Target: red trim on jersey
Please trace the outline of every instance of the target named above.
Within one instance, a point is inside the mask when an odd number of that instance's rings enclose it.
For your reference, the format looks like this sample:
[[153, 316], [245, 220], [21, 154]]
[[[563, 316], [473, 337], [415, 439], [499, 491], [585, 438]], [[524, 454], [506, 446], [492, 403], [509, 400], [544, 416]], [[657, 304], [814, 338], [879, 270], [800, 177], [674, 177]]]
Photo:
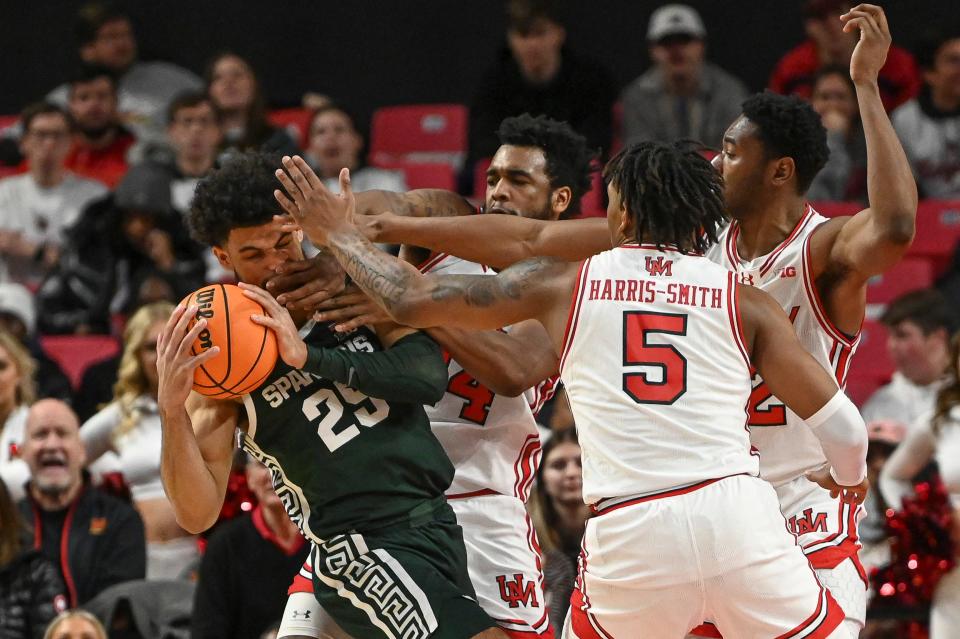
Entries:
[[514, 464], [515, 479], [514, 496], [526, 503], [533, 481], [535, 480], [541, 446], [538, 434], [528, 434], [517, 459]]
[[845, 614], [829, 592], [821, 587], [821, 594], [818, 600], [817, 608], [811, 616], [795, 628], [783, 634], [777, 636], [776, 639], [790, 639], [802, 635], [803, 639], [827, 639], [830, 635], [844, 620]]
[[742, 475], [746, 475], [746, 473], [737, 473], [737, 474], [706, 480], [684, 487], [664, 491], [611, 504], [607, 506], [601, 505], [605, 502], [609, 503], [612, 499], [603, 499], [590, 506], [591, 512], [598, 516], [629, 506], [654, 500], [686, 494], [694, 491], [727, 478]]
[[559, 375], [555, 375], [542, 381], [533, 388], [534, 395], [533, 402], [530, 402], [530, 407], [535, 417], [536, 417], [546, 402], [555, 396], [560, 380]]
[[586, 288], [585, 284], [592, 258], [587, 258], [581, 265], [578, 273], [577, 282], [573, 291], [570, 309], [564, 335], [562, 342], [563, 346], [559, 363], [559, 370], [562, 372], [566, 358], [568, 354], [575, 334], [579, 316], [579, 312], [584, 292]]
[[812, 208], [807, 203], [804, 215], [790, 234], [769, 256], [760, 269], [760, 276], [763, 277], [773, 266], [777, 258], [796, 238], [808, 225], [813, 218], [814, 212]]
[[590, 603], [586, 590], [584, 574], [588, 563], [588, 557], [584, 538], [582, 542], [577, 581], [570, 600], [570, 618], [572, 629], [579, 639], [613, 639], [612, 635], [603, 628], [599, 621], [590, 611]]
[[639, 243], [626, 243], [613, 248], [640, 249], [667, 252], [672, 252], [684, 255], [701, 255], [703, 254], [695, 251], [685, 252], [679, 249], [676, 245], [668, 244], [661, 247], [655, 244], [647, 243], [637, 244]]
[[835, 373], [838, 384], [841, 388], [844, 388], [848, 371], [849, 360], [854, 351], [853, 347], [844, 346], [840, 354], [840, 356]]
[[491, 489], [486, 488], [470, 492], [451, 494], [446, 494], [445, 497], [448, 501], [453, 500], [482, 496], [495, 495], [501, 494]]
[[427, 273], [441, 263], [449, 254], [444, 253], [431, 253], [429, 257], [416, 267], [423, 273]]
[[298, 573], [294, 577], [292, 582], [287, 591], [288, 596], [298, 593], [308, 593], [313, 594], [313, 585], [311, 580]]
[[689, 632], [690, 636], [714, 639], [723, 639], [722, 635], [713, 623], [706, 622], [698, 626]]
[[735, 272], [739, 271], [740, 266], [736, 248], [736, 239], [739, 234], [739, 226], [736, 222], [732, 222], [728, 228], [725, 243], [725, 253], [732, 270]]
[[827, 315], [812, 276], [810, 250], [810, 240], [816, 231], [814, 231], [805, 238], [802, 254], [802, 266], [804, 287], [809, 301], [818, 322], [828, 335], [842, 344], [850, 348], [854, 348], [858, 342], [860, 334], [858, 329], [857, 334], [852, 338], [845, 335], [838, 329], [834, 325]]
[[727, 303], [728, 316], [735, 341], [749, 372], [752, 368], [749, 355], [746, 346], [746, 340], [743, 334], [742, 327], [742, 322], [739, 304], [740, 293], [736, 281], [736, 275], [732, 272], [728, 272]]

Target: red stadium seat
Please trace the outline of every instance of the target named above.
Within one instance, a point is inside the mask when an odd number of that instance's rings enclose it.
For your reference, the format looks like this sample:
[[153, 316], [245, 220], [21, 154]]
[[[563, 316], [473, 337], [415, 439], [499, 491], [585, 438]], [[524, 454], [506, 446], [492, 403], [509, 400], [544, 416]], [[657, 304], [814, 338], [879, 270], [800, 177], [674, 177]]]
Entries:
[[0, 115], [0, 131], [10, 127], [17, 123], [21, 117], [18, 115]]
[[874, 376], [866, 376], [854, 375], [852, 373], [848, 377], [845, 389], [846, 394], [858, 407], [862, 407], [865, 402], [880, 386], [884, 385], [884, 381]]
[[809, 203], [813, 209], [822, 215], [829, 218], [854, 215], [865, 208], [864, 204], [857, 202], [823, 201]]
[[84, 372], [90, 364], [116, 355], [121, 348], [118, 342], [113, 336], [99, 335], [69, 335], [65, 336], [41, 336], [41, 346], [48, 356], [59, 364], [76, 390], [79, 386]]
[[428, 104], [386, 107], [378, 109], [373, 115], [370, 142], [370, 163], [379, 166], [387, 166], [401, 162], [433, 163], [438, 162], [449, 163], [456, 171], [461, 167], [467, 148], [468, 111], [465, 106], [457, 104]]
[[456, 191], [456, 177], [453, 169], [449, 164], [441, 163], [402, 163], [395, 166], [383, 168], [392, 168], [403, 171], [408, 189], [441, 189], [451, 191]]
[[921, 200], [918, 207], [916, 233], [909, 255], [930, 257], [933, 261], [935, 274], [940, 273], [947, 265], [960, 239], [960, 201]]
[[912, 290], [929, 288], [933, 283], [933, 268], [931, 263], [928, 259], [919, 257], [915, 258], [907, 257], [886, 273], [872, 278], [868, 281], [867, 294], [867, 302], [871, 304], [886, 304], [903, 294]]
[[594, 217], [606, 217], [606, 211], [604, 201], [604, 193], [605, 187], [601, 170], [596, 170], [592, 176], [592, 182], [591, 189], [581, 198], [581, 213], [579, 217], [583, 218]]
[[309, 127], [313, 112], [309, 109], [301, 108], [287, 108], [285, 109], [278, 109], [268, 112], [267, 117], [268, 121], [274, 126], [284, 128], [292, 135], [300, 148], [304, 149], [308, 144]]

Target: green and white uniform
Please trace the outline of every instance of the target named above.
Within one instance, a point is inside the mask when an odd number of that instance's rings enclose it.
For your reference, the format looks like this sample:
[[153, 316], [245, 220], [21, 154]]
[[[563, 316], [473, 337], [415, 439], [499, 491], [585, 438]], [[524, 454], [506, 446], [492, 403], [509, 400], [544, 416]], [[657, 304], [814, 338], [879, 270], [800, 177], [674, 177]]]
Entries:
[[494, 624], [477, 606], [467, 573], [461, 530], [443, 496], [453, 477], [453, 467], [431, 430], [422, 404], [438, 401], [446, 387], [446, 368], [438, 345], [421, 333], [411, 334], [384, 351], [374, 333], [364, 328], [347, 336], [331, 332], [326, 325], [308, 325], [301, 333], [311, 352], [304, 370], [293, 369], [280, 360], [263, 386], [244, 398], [248, 419], [247, 432], [238, 432], [238, 445], [271, 469], [276, 492], [305, 537], [312, 542], [313, 587], [318, 601], [346, 632], [356, 638], [469, 637]]

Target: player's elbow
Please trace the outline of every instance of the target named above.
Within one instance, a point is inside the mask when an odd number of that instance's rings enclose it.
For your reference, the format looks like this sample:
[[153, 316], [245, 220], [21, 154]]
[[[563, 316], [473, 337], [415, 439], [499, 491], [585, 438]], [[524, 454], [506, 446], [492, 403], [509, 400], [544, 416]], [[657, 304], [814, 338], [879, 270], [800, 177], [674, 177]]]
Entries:
[[198, 535], [203, 533], [212, 527], [216, 523], [217, 515], [209, 516], [201, 516], [184, 513], [177, 511], [175, 517], [179, 526], [188, 533], [194, 535]]
[[884, 240], [889, 244], [906, 248], [912, 243], [916, 232], [916, 200], [912, 205], [906, 204], [896, 207], [886, 218], [883, 230]]
[[532, 386], [521, 372], [509, 373], [505, 373], [492, 380], [487, 386], [491, 390], [496, 394], [508, 397], [516, 397], [522, 395], [526, 390]]

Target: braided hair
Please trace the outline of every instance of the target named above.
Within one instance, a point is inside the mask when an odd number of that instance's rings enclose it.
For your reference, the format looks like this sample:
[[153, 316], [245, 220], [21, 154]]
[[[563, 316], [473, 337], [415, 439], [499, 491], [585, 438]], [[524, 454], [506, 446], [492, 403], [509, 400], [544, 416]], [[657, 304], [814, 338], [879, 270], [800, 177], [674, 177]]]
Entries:
[[604, 180], [618, 191], [622, 205], [634, 221], [637, 242], [651, 242], [662, 248], [666, 245], [674, 245], [684, 252], [703, 252], [717, 241], [718, 228], [726, 222], [722, 176], [699, 152], [700, 145], [689, 141], [667, 143], [646, 141], [627, 147], [610, 160], [604, 170]]

